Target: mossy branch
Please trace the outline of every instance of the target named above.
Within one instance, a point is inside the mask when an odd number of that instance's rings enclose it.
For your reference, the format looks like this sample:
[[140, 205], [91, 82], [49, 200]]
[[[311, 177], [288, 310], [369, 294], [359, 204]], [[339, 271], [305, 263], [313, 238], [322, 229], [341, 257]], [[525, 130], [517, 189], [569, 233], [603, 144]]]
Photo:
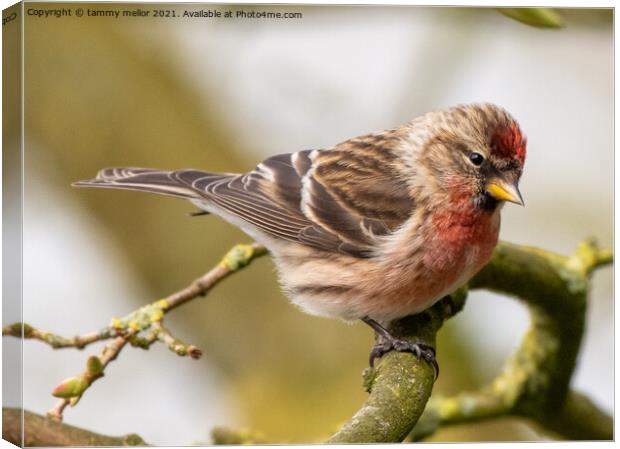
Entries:
[[[469, 289], [488, 289], [519, 298], [529, 307], [531, 325], [516, 353], [510, 358], [497, 378], [479, 391], [466, 392], [450, 398], [430, 397], [434, 381], [434, 370], [426, 363], [407, 353], [387, 353], [375, 369], [367, 369], [364, 374], [364, 384], [370, 394], [364, 405], [328, 442], [343, 443], [399, 442], [408, 437], [417, 440], [432, 434], [442, 426], [512, 415], [530, 418], [543, 428], [564, 438], [597, 440], [613, 438], [612, 419], [581, 394], [568, 389], [583, 334], [590, 276], [595, 269], [612, 263], [612, 252], [598, 248], [592, 240], [581, 243], [573, 256], [565, 257], [540, 249], [500, 243], [491, 262], [448, 302], [443, 300], [424, 313], [393, 322], [389, 330], [395, 335], [434, 346], [436, 333], [444, 321], [462, 309]], [[77, 400], [93, 381], [101, 377], [105, 367], [128, 343], [145, 349], [159, 339], [180, 355], [190, 355], [197, 349], [176, 339], [160, 324], [163, 316], [172, 309], [208, 291], [220, 281], [267, 252], [262, 246], [255, 244], [234, 247], [218, 266], [183, 290], [142, 308], [122, 319], [115, 319], [104, 331], [70, 339], [39, 331], [20, 323], [5, 327], [2, 334], [37, 338], [55, 347], [83, 347], [92, 340], [113, 339], [99, 356], [89, 358], [86, 371], [57, 390], [66, 396], [56, 408], [60, 417], [65, 406]], [[32, 423], [34, 435], [49, 435], [49, 442], [38, 440], [40, 445], [51, 445], [72, 433], [75, 428], [58, 423], [53, 425], [42, 417], [26, 412], [26, 425]], [[249, 431], [219, 430], [214, 432], [214, 443], [237, 441], [264, 441]], [[72, 445], [91, 445], [80, 438], [97, 435], [77, 428], [79, 436], [64, 443]], [[14, 432], [19, 423], [14, 420], [5, 423], [5, 432]], [[132, 444], [122, 438], [103, 445]], [[5, 409], [3, 415], [14, 416], [16, 412]], [[138, 335], [148, 329], [146, 336]]]
[[[435, 375], [433, 368], [426, 361], [418, 359], [409, 353], [391, 352], [384, 356], [376, 368], [367, 368], [364, 372], [364, 385], [370, 395], [358, 412], [334, 435], [328, 439], [327, 443], [366, 443], [399, 442], [406, 437], [422, 414], [432, 391]], [[434, 347], [436, 333], [446, 319], [462, 308], [468, 292], [463, 288], [454, 295], [451, 302], [441, 301], [423, 313], [405, 318], [390, 324], [389, 329], [392, 335], [405, 339], [413, 340]]]
[[[415, 427], [411, 438], [419, 439], [431, 434], [441, 426], [508, 415], [517, 415], [527, 417], [567, 438], [579, 436], [588, 439], [609, 439], [613, 433], [609, 417], [593, 422], [582, 411], [588, 410], [600, 417], [606, 416], [591, 404], [585, 405], [579, 394], [569, 394], [569, 383], [574, 370], [584, 328], [590, 274], [597, 268], [612, 263], [612, 254], [607, 250], [599, 249], [593, 241], [589, 240], [579, 245], [574, 255], [567, 257], [535, 248], [500, 243], [491, 261], [469, 284], [469, 289], [487, 289], [519, 298], [527, 305], [530, 312], [531, 324], [518, 350], [507, 362], [499, 376], [489, 385], [479, 391], [461, 394], [454, 398], [434, 398], [426, 405], [432, 386], [432, 372], [425, 363], [408, 354], [389, 353], [375, 371], [366, 375], [365, 384], [370, 387], [370, 396], [363, 406], [343, 428], [327, 441], [336, 443], [355, 442], [400, 442]], [[436, 332], [448, 315], [441, 313], [442, 305], [438, 304], [425, 313], [404, 319], [393, 324], [393, 329], [400, 337], [421, 339], [428, 344], [433, 344]], [[567, 429], [556, 423], [581, 419], [580, 430]]]

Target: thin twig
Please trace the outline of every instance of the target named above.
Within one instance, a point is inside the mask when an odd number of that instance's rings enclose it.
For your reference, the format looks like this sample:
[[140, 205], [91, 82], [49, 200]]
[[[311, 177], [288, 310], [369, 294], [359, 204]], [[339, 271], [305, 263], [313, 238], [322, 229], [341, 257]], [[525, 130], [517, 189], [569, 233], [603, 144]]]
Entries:
[[[469, 283], [469, 288], [487, 288], [519, 297], [530, 306], [533, 322], [518, 352], [509, 359], [502, 373], [488, 386], [477, 392], [463, 393], [453, 398], [432, 398], [411, 437], [417, 439], [430, 435], [442, 425], [511, 414], [527, 417], [567, 438], [590, 439], [611, 439], [612, 419], [583, 396], [568, 389], [582, 335], [590, 274], [597, 268], [612, 263], [611, 251], [598, 248], [591, 240], [580, 244], [574, 255], [566, 257], [535, 248], [521, 247], [504, 243], [499, 246], [491, 263]], [[103, 374], [105, 367], [116, 358], [126, 344], [147, 348], [156, 341], [161, 341], [175, 351], [191, 355], [193, 347], [175, 338], [161, 323], [167, 312], [207, 292], [220, 281], [267, 252], [261, 245], [238, 245], [226, 255], [219, 265], [185, 288], [163, 299], [147, 305], [121, 319], [114, 319], [107, 329], [114, 339], [104, 347], [100, 355], [89, 357], [85, 373], [64, 382], [54, 391], [66, 395], [48, 414], [60, 420], [67, 405], [75, 405], [86, 389]], [[371, 394], [362, 409], [329, 442], [374, 442], [401, 441], [422, 413], [432, 387], [432, 371], [428, 365], [405, 353], [388, 353], [377, 368], [367, 372], [365, 384]], [[409, 317], [391, 324], [392, 330], [406, 338], [416, 337], [431, 343], [443, 320], [451, 316], [440, 303], [424, 314]], [[48, 338], [38, 338], [32, 327], [19, 323], [3, 329], [3, 334], [17, 336], [28, 333], [30, 338], [37, 338], [55, 347]], [[461, 308], [466, 294], [456, 297], [457, 310]], [[80, 347], [82, 341], [74, 338], [68, 346]], [[138, 334], [148, 329], [146, 337]]]
[[55, 406], [47, 412], [47, 416], [53, 420], [58, 422], [62, 421], [64, 410], [70, 403], [70, 399], [62, 399], [57, 402]]
[[78, 402], [86, 390], [98, 379], [103, 377], [105, 368], [108, 364], [116, 358], [135, 332], [131, 330], [122, 336], [119, 336], [104, 346], [99, 356], [91, 356], [87, 361], [87, 366], [85, 371], [78, 376], [67, 379], [57, 386], [52, 394], [62, 399], [51, 409], [46, 413], [49, 417], [58, 421], [62, 420], [63, 413], [67, 405], [75, 406]]
[[194, 345], [184, 343], [180, 340], [172, 335], [169, 330], [162, 325], [161, 322], [157, 322], [152, 325], [158, 339], [168, 346], [169, 349], [181, 356], [189, 356], [194, 359], [199, 359], [202, 355], [202, 351]]
[[[194, 359], [199, 359], [203, 352], [194, 345], [184, 343], [163, 326], [162, 320], [168, 312], [197, 297], [203, 296], [222, 280], [246, 266], [253, 260], [267, 253], [267, 249], [258, 243], [235, 245], [222, 259], [218, 265], [186, 287], [164, 298], [139, 308], [122, 318], [113, 318], [108, 326], [97, 332], [69, 338], [37, 329], [25, 323], [16, 323], [3, 327], [3, 335], [36, 339], [40, 340], [55, 348], [75, 347], [81, 349], [93, 342], [115, 338], [104, 347], [99, 356], [89, 356], [86, 371], [77, 376], [65, 380], [53, 390], [53, 395], [62, 399], [48, 412], [48, 416], [60, 421], [67, 405], [75, 406], [84, 393], [94, 381], [103, 376], [106, 366], [117, 357], [127, 343], [147, 350], [155, 341], [160, 341], [168, 346], [171, 350], [179, 355], [188, 355]], [[144, 336], [138, 335], [146, 330], [150, 331]]]
[[246, 245], [237, 245], [227, 253], [217, 266], [201, 277], [192, 282], [189, 286], [181, 290], [170, 295], [164, 299], [167, 303], [167, 310], [171, 310], [198, 296], [203, 296], [213, 287], [218, 283], [233, 273], [248, 265], [255, 258], [265, 255], [267, 251], [265, 247], [257, 243]]
[[98, 341], [106, 340], [113, 337], [111, 329], [107, 327], [99, 331], [72, 337], [65, 337], [49, 332], [42, 331], [26, 323], [19, 322], [2, 327], [2, 335], [28, 339], [36, 339], [48, 344], [55, 349], [65, 348], [74, 347], [72, 348], [82, 349], [87, 346]]

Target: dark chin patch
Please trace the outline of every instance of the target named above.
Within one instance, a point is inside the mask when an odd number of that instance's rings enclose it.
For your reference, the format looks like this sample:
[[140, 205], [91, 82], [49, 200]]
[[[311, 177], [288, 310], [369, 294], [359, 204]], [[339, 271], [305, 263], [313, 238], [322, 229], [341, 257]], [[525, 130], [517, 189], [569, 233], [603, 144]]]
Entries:
[[486, 192], [478, 194], [474, 198], [474, 205], [478, 208], [487, 211], [493, 211], [498, 207], [499, 201], [491, 196]]

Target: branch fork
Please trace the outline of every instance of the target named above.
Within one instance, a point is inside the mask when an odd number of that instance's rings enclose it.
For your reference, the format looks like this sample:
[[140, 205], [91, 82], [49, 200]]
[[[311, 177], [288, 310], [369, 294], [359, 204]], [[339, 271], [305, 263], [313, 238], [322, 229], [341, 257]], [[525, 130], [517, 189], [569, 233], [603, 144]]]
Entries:
[[[490, 263], [448, 302], [442, 301], [421, 314], [404, 318], [390, 324], [389, 331], [396, 336], [434, 346], [436, 332], [446, 320], [462, 309], [470, 289], [487, 289], [519, 298], [529, 309], [532, 323], [516, 353], [508, 359], [502, 371], [490, 384], [477, 391], [464, 392], [452, 397], [431, 396], [434, 379], [433, 369], [425, 362], [407, 353], [390, 352], [383, 357], [377, 367], [364, 372], [364, 385], [370, 395], [358, 412], [327, 443], [346, 443], [400, 442], [404, 440], [419, 440], [427, 437], [443, 426], [509, 415], [516, 415], [529, 418], [544, 428], [568, 439], [604, 440], [613, 438], [612, 418], [597, 408], [587, 397], [569, 388], [583, 334], [590, 278], [595, 269], [612, 264], [612, 252], [599, 248], [592, 239], [579, 244], [574, 254], [567, 257], [535, 248], [500, 243]], [[16, 323], [3, 328], [3, 335], [38, 339], [55, 348], [73, 347], [80, 349], [96, 341], [109, 340], [98, 356], [89, 356], [84, 372], [59, 384], [52, 393], [62, 399], [47, 415], [60, 421], [67, 405], [75, 405], [92, 383], [103, 376], [106, 366], [117, 357], [127, 344], [146, 349], [159, 340], [180, 356], [200, 357], [201, 350], [176, 338], [163, 325], [163, 318], [171, 310], [207, 292], [224, 278], [248, 265], [252, 260], [267, 253], [266, 249], [258, 244], [235, 246], [217, 266], [185, 288], [165, 298], [142, 307], [122, 318], [113, 318], [109, 326], [95, 333], [68, 338], [39, 330], [26, 324]], [[260, 441], [264, 438], [250, 438], [247, 430], [241, 433], [230, 430], [214, 432], [214, 443]], [[37, 423], [37, 414], [27, 418]], [[60, 429], [71, 428], [61, 423]], [[109, 438], [93, 434], [97, 438]]]
[[110, 340], [103, 348], [99, 354], [90, 356], [86, 362], [86, 369], [81, 374], [64, 380], [53, 389], [52, 395], [61, 399], [47, 414], [51, 419], [62, 421], [64, 410], [68, 405], [75, 406], [86, 391], [95, 381], [104, 376], [105, 369], [109, 363], [116, 359], [127, 344], [144, 349], [149, 349], [151, 345], [158, 341], [164, 344], [173, 352], [180, 356], [188, 356], [193, 359], [200, 359], [203, 351], [194, 345], [186, 343], [176, 337], [162, 324], [166, 314], [175, 308], [197, 297], [206, 295], [212, 288], [229, 275], [245, 267], [254, 259], [268, 253], [265, 248], [257, 244], [238, 244], [228, 252], [217, 266], [184, 288], [164, 298], [143, 306], [121, 318], [113, 317], [108, 325], [99, 331], [69, 338], [40, 330], [26, 323], [16, 323], [3, 327], [3, 336], [11, 336], [28, 339], [38, 339], [55, 349], [72, 347], [78, 349], [82, 349], [91, 344], [99, 341]]

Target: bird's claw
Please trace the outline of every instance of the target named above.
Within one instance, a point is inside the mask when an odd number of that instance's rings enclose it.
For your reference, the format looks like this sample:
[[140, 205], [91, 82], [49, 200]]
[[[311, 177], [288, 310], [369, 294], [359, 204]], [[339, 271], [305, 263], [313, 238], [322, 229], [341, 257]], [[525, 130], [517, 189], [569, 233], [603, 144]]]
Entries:
[[385, 354], [391, 351], [404, 352], [409, 352], [419, 359], [423, 359], [429, 363], [434, 369], [435, 379], [437, 379], [439, 372], [439, 367], [436, 358], [436, 353], [434, 348], [428, 345], [394, 338], [387, 340], [383, 339], [374, 346], [370, 353], [369, 362], [371, 367], [374, 367], [374, 362], [376, 358], [380, 358]]

